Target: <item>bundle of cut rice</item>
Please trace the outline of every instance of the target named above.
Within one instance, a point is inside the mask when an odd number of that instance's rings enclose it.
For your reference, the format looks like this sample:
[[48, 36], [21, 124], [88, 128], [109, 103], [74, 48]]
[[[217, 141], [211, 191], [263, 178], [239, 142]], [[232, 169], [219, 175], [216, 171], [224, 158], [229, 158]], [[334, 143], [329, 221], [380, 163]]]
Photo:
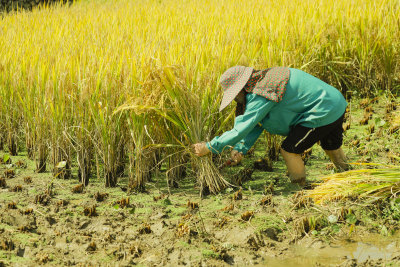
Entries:
[[323, 178], [324, 182], [308, 192], [307, 196], [313, 198], [316, 203], [325, 203], [329, 201], [350, 199], [351, 200], [358, 200], [363, 199], [364, 201], [373, 202], [379, 199], [400, 196], [400, 167], [398, 166], [383, 165], [381, 164], [361, 163], [360, 165], [378, 166], [380, 168], [362, 169], [352, 170], [327, 176]]

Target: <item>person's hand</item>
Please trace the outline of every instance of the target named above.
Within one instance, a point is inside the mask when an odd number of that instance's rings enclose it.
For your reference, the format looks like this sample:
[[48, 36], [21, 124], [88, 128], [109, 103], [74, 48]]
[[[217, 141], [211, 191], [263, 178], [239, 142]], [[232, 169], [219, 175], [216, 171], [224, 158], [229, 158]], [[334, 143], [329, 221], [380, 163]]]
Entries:
[[238, 150], [232, 150], [231, 153], [231, 161], [233, 161], [229, 164], [233, 166], [234, 166], [238, 164], [242, 161], [243, 157], [243, 154], [242, 153], [237, 151]]
[[206, 145], [205, 141], [200, 143], [195, 144], [192, 146], [195, 154], [200, 157], [208, 154], [209, 152], [210, 154], [210, 151]]

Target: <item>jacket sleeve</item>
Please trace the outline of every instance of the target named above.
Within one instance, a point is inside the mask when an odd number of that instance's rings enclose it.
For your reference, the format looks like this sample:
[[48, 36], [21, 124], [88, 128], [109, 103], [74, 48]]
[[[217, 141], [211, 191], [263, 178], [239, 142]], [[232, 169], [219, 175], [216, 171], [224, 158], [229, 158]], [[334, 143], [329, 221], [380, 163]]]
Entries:
[[244, 114], [239, 116], [235, 118], [234, 128], [233, 129], [222, 134], [221, 136], [217, 136], [209, 142], [207, 142], [207, 146], [212, 152], [217, 154], [222, 152], [225, 149], [227, 149], [237, 144], [240, 140], [244, 139], [252, 132], [248, 139], [244, 143], [248, 145], [251, 143], [253, 144], [260, 134], [261, 134], [262, 130], [258, 129], [258, 124], [268, 113], [271, 109], [276, 103], [265, 98], [254, 94], [247, 94], [246, 99], [246, 108]]
[[239, 152], [243, 153], [244, 155], [247, 154], [248, 150], [252, 147], [263, 131], [264, 130], [260, 125], [256, 125], [254, 128], [247, 136], [234, 146], [234, 150], [236, 150]]

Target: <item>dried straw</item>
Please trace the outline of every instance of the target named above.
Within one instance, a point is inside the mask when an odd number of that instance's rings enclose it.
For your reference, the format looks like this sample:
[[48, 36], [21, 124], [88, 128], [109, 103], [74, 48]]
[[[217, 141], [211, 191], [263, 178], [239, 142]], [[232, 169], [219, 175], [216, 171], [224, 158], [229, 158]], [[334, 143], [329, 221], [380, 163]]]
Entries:
[[380, 166], [381, 168], [352, 170], [327, 176], [323, 178], [325, 182], [308, 192], [307, 196], [312, 197], [316, 203], [323, 203], [335, 200], [344, 200], [348, 199], [353, 200], [358, 200], [362, 199], [368, 201], [373, 202], [379, 199], [395, 196], [400, 192], [400, 167], [396, 166], [367, 163], [362, 163], [358, 165]]

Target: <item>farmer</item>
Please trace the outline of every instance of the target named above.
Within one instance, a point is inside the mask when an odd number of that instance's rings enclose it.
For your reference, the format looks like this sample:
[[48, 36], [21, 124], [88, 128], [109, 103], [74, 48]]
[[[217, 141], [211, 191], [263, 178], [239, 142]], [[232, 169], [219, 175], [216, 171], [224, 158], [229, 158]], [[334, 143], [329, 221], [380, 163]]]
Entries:
[[280, 151], [285, 161], [291, 182], [303, 186], [307, 183], [304, 163], [301, 157], [302, 153], [319, 141], [321, 146], [334, 164], [340, 170], [347, 170], [348, 166], [342, 149], [343, 131], [342, 125], [347, 103], [341, 93], [335, 88], [309, 74], [297, 69], [282, 67], [277, 67], [260, 70], [255, 70], [251, 67], [235, 66], [227, 70], [220, 78], [220, 84], [224, 90], [224, 94], [220, 107], [220, 112], [234, 100], [237, 104], [235, 121], [233, 129], [217, 136], [209, 142], [198, 143], [193, 145], [196, 156], [203, 156], [209, 153], [220, 153], [224, 150], [233, 147], [231, 154], [233, 165], [240, 163], [243, 157], [252, 146], [264, 130], [272, 134], [286, 136], [281, 145]]

